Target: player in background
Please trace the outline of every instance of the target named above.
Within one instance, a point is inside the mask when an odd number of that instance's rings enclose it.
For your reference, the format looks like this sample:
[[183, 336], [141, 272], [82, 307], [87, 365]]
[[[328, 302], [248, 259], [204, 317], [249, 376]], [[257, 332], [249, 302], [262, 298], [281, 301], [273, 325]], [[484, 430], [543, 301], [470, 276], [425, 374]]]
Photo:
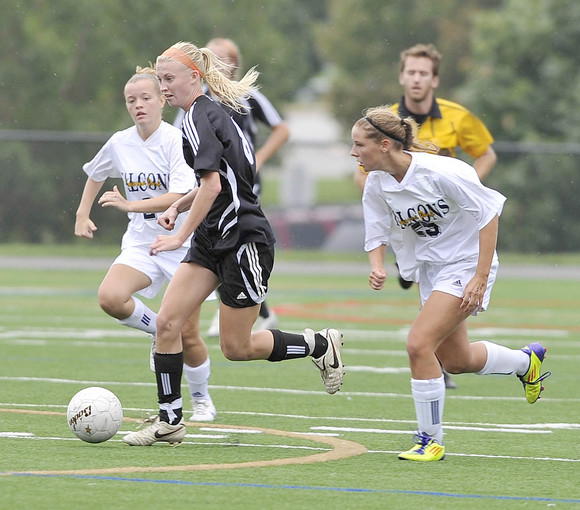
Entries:
[[[482, 121], [460, 104], [434, 96], [439, 83], [439, 70], [442, 56], [433, 44], [418, 44], [401, 52], [400, 57], [399, 83], [403, 88], [403, 95], [398, 103], [392, 104], [391, 109], [402, 118], [412, 117], [419, 126], [418, 140], [431, 142], [439, 147], [439, 154], [454, 157], [458, 147], [474, 159], [473, 165], [482, 182], [496, 164], [497, 156], [492, 146], [493, 138]], [[367, 174], [359, 168], [355, 175], [355, 181], [358, 187], [363, 190]], [[402, 288], [409, 288], [411, 283], [402, 279], [398, 279]]]
[[369, 109], [353, 126], [351, 154], [369, 175], [363, 194], [363, 209], [365, 225], [365, 250], [369, 255], [370, 266], [369, 283], [373, 290], [382, 289], [387, 276], [384, 265], [387, 244], [393, 250], [402, 276], [418, 282], [422, 307], [409, 332], [406, 345], [411, 369], [411, 386], [418, 426], [415, 446], [399, 455], [399, 459], [425, 462], [443, 460], [445, 452], [442, 423], [446, 389], [440, 363], [452, 373], [516, 375], [523, 384], [527, 401], [534, 404], [540, 396], [543, 381], [550, 373], [539, 375], [546, 350], [540, 343], [533, 343], [517, 351], [486, 341], [469, 343], [466, 319], [487, 309], [499, 264], [496, 252], [498, 221], [506, 197], [482, 185], [473, 167], [462, 161], [425, 152], [434, 150], [433, 145], [416, 138], [417, 126], [414, 120], [400, 117], [386, 106]]
[[[401, 52], [400, 57], [399, 84], [403, 87], [403, 95], [398, 103], [392, 104], [391, 109], [402, 118], [412, 117], [419, 126], [418, 140], [431, 142], [439, 147], [438, 154], [455, 157], [458, 147], [474, 159], [473, 165], [482, 181], [491, 172], [498, 158], [492, 146], [493, 139], [483, 122], [464, 107], [454, 102], [436, 97], [435, 92], [439, 84], [439, 70], [442, 56], [433, 44], [418, 44]], [[363, 190], [367, 174], [359, 168], [355, 175], [355, 180], [359, 188]], [[398, 281], [403, 290], [412, 287], [412, 281], [406, 280], [399, 275]], [[448, 373], [444, 372], [446, 387], [455, 388], [456, 384]]]
[[[460, 104], [434, 96], [439, 83], [439, 73], [442, 56], [433, 44], [418, 44], [401, 52], [400, 57], [399, 83], [403, 88], [403, 95], [398, 103], [393, 104], [390, 108], [402, 118], [412, 117], [419, 127], [417, 136], [418, 140], [431, 142], [438, 147], [438, 154], [455, 157], [457, 147], [474, 159], [473, 166], [482, 182], [496, 165], [497, 157], [492, 145], [493, 137], [481, 120]], [[362, 192], [367, 174], [359, 168], [355, 175], [355, 180]]]
[[195, 232], [188, 255], [171, 280], [164, 295], [158, 315], [155, 361], [159, 410], [158, 419], [145, 428], [125, 435], [123, 441], [132, 446], [150, 445], [158, 441], [180, 443], [186, 434], [180, 388], [184, 343], [180, 330], [185, 321], [193, 315], [199, 317], [199, 310], [204, 300], [220, 285], [220, 347], [226, 358], [237, 361], [266, 360], [273, 362], [310, 356], [320, 372], [326, 391], [332, 395], [340, 389], [344, 372], [340, 352], [342, 335], [336, 329], [326, 329], [316, 333], [310, 328], [299, 334], [270, 329], [252, 333], [252, 328], [268, 289], [268, 281], [274, 262], [274, 235], [253, 190], [256, 175], [254, 153], [242, 130], [220, 105], [203, 94], [203, 82], [207, 83], [212, 95], [231, 108], [240, 111], [244, 106], [239, 102], [254, 86], [258, 73], [252, 69], [238, 81], [228, 79], [220, 69], [223, 64], [211, 50], [197, 47], [191, 43], [179, 42], [167, 49], [156, 61], [156, 70], [163, 93], [170, 104], [187, 111], [182, 126], [184, 155], [189, 165], [194, 169], [198, 187], [172, 204], [158, 221], [171, 231], [180, 213], [189, 211], [187, 218], [175, 234], [158, 236], [151, 246], [151, 254], [157, 256], [178, 248]]
[[[173, 275], [186, 254], [189, 244], [189, 239], [174, 251], [165, 253], [158, 257], [152, 257], [149, 252], [150, 245], [164, 229], [157, 222], [157, 216], [176, 200], [195, 188], [195, 176], [183, 157], [181, 131], [161, 119], [165, 100], [153, 69], [138, 67], [136, 73], [128, 81], [124, 89], [126, 107], [134, 123], [133, 127], [114, 133], [92, 160], [82, 167], [88, 176], [76, 215], [75, 235], [93, 240], [97, 227], [90, 218], [90, 211], [107, 178], [121, 178], [124, 185], [124, 196], [115, 185], [112, 190], [104, 192], [97, 202], [103, 207], [114, 207], [128, 214], [129, 222], [122, 240], [121, 252], [109, 269], [98, 290], [98, 300], [102, 309], [121, 324], [144, 331], [152, 338], [151, 368], [154, 372], [153, 360], [157, 314], [134, 294], [139, 294], [146, 298], [154, 298]], [[213, 421], [216, 413], [208, 388], [210, 373], [210, 361], [205, 344], [201, 338], [197, 318], [193, 317], [185, 321], [182, 334], [189, 339], [184, 357], [184, 372], [191, 392], [194, 421]], [[185, 216], [179, 219], [180, 224], [185, 220]]]
[[[225, 109], [236, 121], [255, 151], [256, 169], [257, 174], [254, 186], [254, 191], [259, 198], [261, 191], [261, 175], [260, 171], [264, 164], [281, 149], [290, 136], [290, 129], [279, 113], [266, 96], [261, 91], [253, 89], [248, 97], [240, 101], [244, 107], [242, 111], [237, 111], [224, 105]], [[207, 42], [206, 47], [215, 53], [224, 64], [223, 69], [224, 74], [231, 80], [239, 80], [241, 76], [242, 56], [238, 47], [232, 40], [225, 38], [214, 38]], [[254, 326], [254, 331], [277, 327], [278, 323], [276, 315], [267, 305], [265, 301], [261, 304], [259, 316]], [[209, 337], [219, 337], [219, 308], [214, 315], [207, 333]], [[257, 145], [259, 124], [265, 126], [269, 131], [268, 136], [260, 146]], [[181, 127], [185, 113], [184, 109], [179, 109], [174, 122], [174, 126]], [[213, 97], [206, 84], [204, 88], [204, 94]]]

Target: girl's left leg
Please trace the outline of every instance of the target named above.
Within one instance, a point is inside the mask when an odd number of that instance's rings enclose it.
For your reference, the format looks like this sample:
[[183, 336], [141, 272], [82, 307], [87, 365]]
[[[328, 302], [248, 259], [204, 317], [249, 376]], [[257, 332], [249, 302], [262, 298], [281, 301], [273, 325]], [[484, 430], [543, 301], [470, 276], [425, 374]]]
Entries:
[[215, 419], [217, 412], [214, 404], [209, 392], [209, 381], [211, 369], [211, 364], [206, 344], [201, 337], [199, 317], [201, 309], [199, 307], [188, 320], [182, 329], [181, 333], [183, 345], [184, 360], [183, 373], [189, 389], [193, 411], [190, 420], [197, 422], [210, 422]]
[[531, 405], [537, 401], [543, 388], [542, 381], [551, 373], [540, 375], [541, 367], [547, 350], [539, 343], [532, 343], [520, 349], [511, 349], [504, 346], [487, 341], [482, 341], [471, 343], [455, 342], [455, 337], [451, 337], [441, 345], [436, 353], [446, 369], [453, 373], [474, 373], [478, 375], [516, 375], [523, 384], [526, 399]]
[[151, 285], [151, 280], [145, 273], [124, 264], [113, 264], [108, 271], [98, 290], [98, 298], [100, 306], [106, 313], [115, 318], [120, 324], [140, 330], [150, 334], [155, 333], [155, 326], [156, 314], [138, 298], [133, 294]]
[[432, 461], [441, 460], [444, 456], [442, 420], [445, 400], [445, 384], [440, 363], [436, 353], [439, 347], [451, 338], [455, 344], [468, 345], [467, 329], [463, 325], [468, 314], [459, 310], [460, 298], [434, 290], [426, 301], [411, 328], [408, 336], [407, 347], [412, 377], [411, 386], [418, 426], [417, 437], [417, 444], [409, 450], [400, 454], [399, 458], [403, 460]]
[[264, 330], [252, 333], [252, 327], [259, 313], [260, 305], [244, 308], [238, 308], [230, 307], [222, 303], [220, 310], [220, 346], [227, 359], [240, 361], [257, 360], [263, 359], [274, 362], [311, 356], [320, 373], [327, 392], [334, 395], [340, 388], [344, 372], [341, 356], [342, 335], [336, 330], [329, 328], [316, 332], [307, 328], [303, 334], [284, 332], [277, 329]]

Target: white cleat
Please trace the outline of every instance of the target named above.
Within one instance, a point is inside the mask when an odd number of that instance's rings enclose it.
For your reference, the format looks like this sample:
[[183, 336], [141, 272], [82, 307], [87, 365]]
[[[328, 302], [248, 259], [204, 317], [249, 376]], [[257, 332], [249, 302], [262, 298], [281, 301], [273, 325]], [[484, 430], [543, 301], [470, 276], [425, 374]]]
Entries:
[[193, 413], [190, 418], [190, 421], [197, 422], [210, 422], [214, 421], [217, 413], [215, 406], [211, 400], [199, 399], [193, 401]]
[[[328, 340], [328, 345], [327, 351], [319, 358], [312, 359], [314, 364], [320, 371], [322, 380], [326, 390], [330, 394], [335, 394], [340, 388], [345, 371], [341, 359], [342, 335], [338, 330], [328, 328], [317, 332]], [[304, 333], [314, 339], [314, 331], [310, 329], [306, 329]]]
[[167, 442], [171, 444], [180, 444], [185, 436], [186, 432], [186, 426], [183, 417], [178, 424], [172, 425], [160, 420], [158, 415], [151, 420], [149, 425], [142, 429], [137, 431], [128, 433], [123, 437], [123, 441], [131, 446], [149, 446], [156, 442]]

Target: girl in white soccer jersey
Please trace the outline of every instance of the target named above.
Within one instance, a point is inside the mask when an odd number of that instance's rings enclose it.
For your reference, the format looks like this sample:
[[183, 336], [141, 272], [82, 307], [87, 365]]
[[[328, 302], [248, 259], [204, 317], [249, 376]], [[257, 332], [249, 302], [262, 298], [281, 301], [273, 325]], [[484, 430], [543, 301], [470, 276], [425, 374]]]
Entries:
[[363, 206], [365, 226], [365, 249], [369, 254], [370, 267], [369, 284], [375, 290], [381, 290], [386, 279], [384, 261], [387, 244], [393, 249], [402, 277], [419, 283], [422, 307], [408, 334], [407, 347], [412, 377], [411, 385], [418, 425], [415, 447], [398, 455], [401, 460], [434, 461], [444, 459], [442, 420], [445, 396], [445, 386], [440, 363], [451, 373], [514, 374], [522, 381], [528, 403], [535, 403], [543, 389], [542, 380], [550, 374], [539, 375], [546, 349], [536, 342], [517, 351], [487, 341], [469, 343], [466, 319], [487, 308], [498, 267], [496, 248], [498, 221], [505, 199], [501, 194], [482, 185], [474, 169], [462, 161], [421, 151], [433, 150], [433, 146], [415, 141], [416, 123], [410, 118], [402, 119], [385, 107], [370, 108], [352, 127], [353, 148], [350, 153], [369, 174], [363, 195]]
[[[99, 303], [103, 310], [124, 325], [144, 331], [154, 337], [156, 330], [156, 314], [134, 294], [138, 293], [147, 298], [153, 298], [172, 276], [187, 252], [189, 241], [174, 251], [153, 258], [149, 253], [149, 246], [164, 229], [157, 222], [157, 214], [195, 187], [195, 178], [192, 170], [184, 160], [180, 131], [162, 120], [162, 113], [165, 102], [153, 69], [137, 67], [137, 73], [130, 78], [124, 89], [127, 110], [136, 125], [114, 134], [91, 161], [82, 166], [88, 177], [76, 215], [75, 232], [77, 236], [92, 239], [97, 228], [90, 218], [90, 209], [107, 178], [122, 178], [124, 185], [125, 196], [114, 186], [112, 191], [106, 191], [97, 202], [104, 207], [114, 207], [127, 213], [130, 222], [122, 239], [121, 253], [113, 263], [98, 290]], [[191, 419], [195, 421], [212, 421], [217, 413], [208, 391], [210, 364], [206, 346], [200, 336], [198, 321], [194, 317], [184, 325], [183, 334], [187, 341], [184, 371], [191, 391], [194, 412]]]
[[162, 91], [172, 106], [180, 107], [187, 111], [182, 125], [184, 152], [187, 161], [194, 170], [199, 186], [171, 206], [158, 220], [169, 229], [173, 229], [179, 213], [189, 210], [189, 215], [175, 235], [158, 237], [151, 247], [151, 253], [157, 256], [179, 247], [195, 231], [185, 263], [181, 264], [168, 286], [157, 317], [157, 339], [155, 359], [159, 408], [159, 417], [148, 427], [124, 436], [124, 442], [133, 446], [149, 445], [157, 441], [180, 443], [185, 435], [180, 388], [183, 352], [179, 331], [185, 320], [193, 314], [197, 315], [204, 299], [220, 285], [220, 348], [229, 360], [267, 360], [273, 362], [310, 356], [319, 370], [327, 392], [332, 394], [339, 391], [344, 371], [340, 357], [341, 335], [336, 329], [326, 329], [316, 333], [309, 328], [301, 335], [273, 329], [252, 333], [252, 327], [258, 315], [261, 302], [265, 299], [274, 258], [274, 238], [272, 230], [253, 191], [255, 172], [254, 154], [241, 129], [219, 104], [202, 93], [202, 81], [206, 82], [214, 96], [234, 109], [241, 109], [240, 98], [246, 97], [258, 75], [253, 69], [238, 82], [228, 79], [220, 70], [220, 60], [210, 50], [182, 42], [174, 45], [157, 58], [156, 69]]

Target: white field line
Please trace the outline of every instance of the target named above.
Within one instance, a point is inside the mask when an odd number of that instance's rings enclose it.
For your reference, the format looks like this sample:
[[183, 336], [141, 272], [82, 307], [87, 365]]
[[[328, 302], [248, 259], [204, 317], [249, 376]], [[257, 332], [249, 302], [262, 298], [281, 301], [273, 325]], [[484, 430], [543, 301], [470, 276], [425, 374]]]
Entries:
[[[288, 445], [283, 444], [273, 445], [221, 441], [222, 442], [196, 441], [182, 441], [182, 445], [225, 446], [248, 447], [254, 448], [289, 449], [316, 451], [331, 451], [331, 448]], [[70, 441], [79, 441], [79, 439], [74, 437], [42, 436], [36, 436], [30, 433], [8, 432], [0, 433], [0, 439], [22, 439], [31, 440]], [[227, 439], [228, 436], [192, 434], [186, 434], [184, 438], [193, 439]], [[113, 442], [122, 443], [122, 439], [116, 439], [112, 438], [106, 442]], [[125, 435], [129, 431], [120, 431], [116, 435]]]
[[[301, 420], [311, 420], [333, 422], [348, 422], [382, 424], [399, 424], [407, 426], [416, 424], [415, 420], [384, 418], [371, 418], [305, 415], [281, 413], [272, 413], [248, 411], [232, 411], [220, 410], [220, 415], [244, 416]], [[442, 424], [446, 427], [451, 427], [460, 430], [466, 427], [499, 427], [507, 429], [560, 430], [580, 430], [580, 423], [553, 423], [549, 422], [513, 424], [503, 423], [467, 422], [446, 421]], [[66, 410], [67, 406], [62, 404], [41, 404], [0, 402], [0, 407], [11, 408], [50, 409]], [[139, 412], [144, 414], [152, 411], [152, 409], [123, 407], [125, 411]], [[205, 427], [201, 426], [198, 430], [219, 431], [214, 427]], [[248, 429], [248, 433], [262, 433], [252, 429]], [[412, 433], [410, 429], [406, 428], [402, 433]], [[232, 429], [236, 433], [240, 433], [240, 429]]]
[[[157, 384], [150, 382], [127, 382], [109, 381], [79, 380], [55, 378], [0, 376], [0, 381], [66, 384], [94, 386], [101, 386], [150, 387], [155, 388]], [[256, 387], [225, 385], [209, 385], [210, 389], [214, 390], [271, 393], [316, 396], [327, 396], [326, 392], [322, 391], [281, 388]], [[395, 398], [412, 399], [411, 395], [407, 393], [358, 392], [357, 392], [340, 391], [334, 398], [362, 397], [377, 398]], [[461, 395], [451, 395], [447, 394], [445, 399], [452, 400], [483, 401], [521, 401], [522, 397]], [[580, 402], [580, 398], [556, 398], [548, 397], [541, 400], [544, 405], [554, 402], [576, 403]]]
[[[550, 434], [553, 432], [549, 430], [530, 430], [523, 428], [517, 429], [513, 428], [489, 427], [471, 427], [463, 426], [461, 427], [444, 424], [445, 430], [456, 430], [482, 432], [499, 432], [523, 434]], [[398, 430], [378, 429], [347, 427], [319, 426], [315, 427], [312, 427], [312, 430], [336, 432], [379, 434], [414, 434], [414, 432]]]
[[[68, 340], [66, 335], [56, 335], [50, 340], [46, 339], [47, 335], [42, 335], [15, 336], [0, 332], [0, 344], [26, 346], [53, 346], [58, 343], [65, 344], [69, 347], [90, 347], [94, 348], [105, 347], [109, 350], [114, 348], [127, 349], [133, 348], [142, 350], [144, 344], [149, 347], [149, 340], [142, 335], [137, 335], [141, 341], [137, 342], [92, 340]], [[348, 356], [362, 356], [407, 358], [407, 353], [402, 344], [400, 350], [343, 348], [342, 353]], [[559, 343], [550, 340], [549, 345], [550, 349], [549, 358], [556, 360], [580, 360], [580, 355], [557, 354], [553, 349], [560, 348], [572, 349], [580, 347], [580, 343], [574, 344], [568, 341]], [[348, 371], [387, 373], [406, 373], [410, 370], [399, 367], [392, 368], [378, 367], [361, 367], [348, 365]], [[496, 341], [505, 346], [512, 344], [515, 349], [524, 344], [520, 341], [516, 344], [514, 340]], [[211, 343], [206, 346], [211, 352], [221, 352], [219, 345]], [[120, 335], [109, 333], [100, 337], [116, 337]], [[79, 338], [79, 335], [70, 335], [70, 338]], [[40, 336], [44, 338], [34, 338]]]
[[[206, 446], [229, 446], [259, 448], [284, 449], [327, 451], [331, 450], [328, 448], [288, 445], [266, 445], [245, 443], [233, 442], [235, 443], [223, 442], [209, 442], [203, 441], [199, 442], [191, 441], [183, 441], [181, 445]], [[571, 463], [579, 463], [580, 459], [552, 457], [531, 457], [465, 453], [454, 453], [446, 452], [446, 456], [468, 457], [477, 458], [496, 459], [515, 460], [542, 461]], [[14, 436], [0, 436], [0, 440], [3, 437], [9, 438], [35, 440], [68, 441], [80, 441], [76, 438], [48, 437], [25, 437], [14, 432]], [[368, 450], [365, 454], [380, 454], [397, 455], [401, 451], [389, 450]], [[121, 439], [110, 439], [109, 442], [115, 442], [122, 443]]]
[[[401, 350], [382, 350], [347, 348], [343, 348], [341, 351], [343, 355], [354, 356], [368, 356], [379, 357], [379, 356], [403, 358], [406, 360], [408, 356], [406, 351], [403, 347]], [[556, 348], [555, 342], [550, 342], [549, 345], [550, 349], [549, 356], [549, 360], [580, 360], [580, 355], [558, 354], [554, 352], [553, 348]], [[358, 367], [348, 364], [348, 371], [367, 371], [372, 372], [374, 368], [380, 371], [384, 370], [384, 367]], [[393, 372], [389, 372], [387, 368], [384, 373], [403, 373], [403, 370], [399, 367], [395, 368], [392, 368]], [[569, 342], [565, 345], [562, 346], [566, 348], [570, 347], [575, 349], [577, 346]], [[510, 342], [497, 342], [507, 347]], [[396, 372], [397, 370], [401, 370], [401, 372]], [[407, 368], [407, 372], [411, 371]]]
[[[148, 341], [146, 336], [143, 332], [129, 328], [113, 328], [109, 329], [93, 328], [58, 328], [54, 327], [12, 328], [0, 327], [0, 343], [11, 345], [49, 345], [63, 344], [81, 347], [88, 346], [95, 347], [106, 344], [107, 349], [114, 348], [141, 347], [140, 340]], [[470, 327], [470, 337], [472, 341], [488, 338], [508, 347], [518, 348], [533, 340], [543, 341], [551, 351], [557, 348], [580, 349], [580, 342], [569, 342], [573, 335], [568, 331], [554, 329], [550, 330], [544, 329], [484, 328]], [[346, 345], [344, 352], [350, 354], [391, 355], [406, 355], [404, 346], [408, 332], [408, 327], [396, 331], [384, 330], [358, 330], [346, 329], [340, 330], [344, 335]], [[359, 341], [369, 344], [386, 342], [400, 344], [400, 350], [382, 350], [366, 349], [356, 350], [356, 345]], [[119, 341], [110, 342], [110, 339], [119, 339], [136, 340], [135, 344]], [[209, 344], [209, 348], [219, 350], [217, 345]], [[558, 353], [550, 352], [550, 355]]]
[[393, 374], [410, 373], [410, 369], [407, 367], [379, 367], [361, 366], [347, 365], [348, 372], [371, 373], [384, 374]]
[[[183, 441], [183, 444], [194, 445], [237, 446], [242, 447], [328, 451], [329, 448], [289, 445], [284, 444], [270, 445], [222, 441], [218, 442], [202, 441]], [[528, 460], [558, 462], [580, 462], [580, 459], [552, 457], [535, 457], [500, 455], [464, 453], [448, 453], [445, 455], [465, 457], [514, 460]], [[329, 433], [330, 431], [341, 432], [351, 432], [375, 434], [413, 434], [408, 430], [371, 429], [335, 427], [310, 427], [311, 431], [322, 430], [328, 431], [318, 435], [342, 435]], [[14, 432], [4, 432], [0, 434], [0, 439], [17, 439], [63, 441], [79, 441], [75, 437], [40, 437], [30, 433]], [[519, 434], [534, 432], [524, 429], [518, 429], [519, 425], [507, 425], [508, 430], [501, 430], [496, 426], [492, 428], [482, 427], [471, 429], [478, 432], [511, 432]], [[580, 428], [580, 424], [564, 424], [533, 424], [532, 427], [538, 429], [543, 428], [567, 429], [569, 425], [575, 429]], [[224, 436], [196, 434], [186, 434], [187, 439], [228, 439]], [[367, 454], [380, 454], [397, 455], [399, 451], [389, 450], [369, 450]], [[326, 417], [306, 417], [298, 415], [279, 415], [283, 416], [290, 416], [298, 418], [339, 420], [342, 418]], [[446, 423], [446, 429], [466, 430], [470, 427], [456, 427]], [[257, 413], [246, 412], [230, 414], [263, 415], [268, 413]], [[315, 436], [316, 432], [296, 432], [299, 434], [303, 433]], [[231, 432], [238, 434], [244, 430], [235, 429]], [[353, 420], [370, 421], [366, 419], [349, 418]], [[216, 432], [216, 429], [209, 428], [207, 432]], [[111, 439], [112, 442], [121, 442], [121, 439]], [[117, 435], [122, 435], [128, 432], [121, 431]], [[52, 405], [43, 407], [65, 407]], [[493, 424], [483, 424], [493, 427]], [[535, 433], [543, 432], [537, 429]], [[383, 420], [392, 422], [397, 420]], [[543, 433], [550, 433], [546, 429]]]
[[[470, 334], [474, 337], [496, 337], [500, 335], [506, 336], [543, 338], [547, 337], [552, 338], [564, 338], [569, 336], [569, 332], [565, 330], [555, 329], [510, 328], [505, 328], [477, 327], [476, 323], [470, 323], [469, 328]], [[409, 328], [402, 328], [396, 331], [386, 330], [341, 329], [341, 332], [346, 336], [356, 339], [372, 340], [373, 339], [383, 339], [387, 338], [391, 339], [398, 338], [406, 339]]]
[[[57, 328], [35, 327], [15, 329], [0, 327], [0, 338], [22, 337], [77, 338], [120, 337], [140, 337], [147, 336], [143, 332], [129, 328], [113, 328], [109, 329], [91, 328]], [[512, 337], [557, 338], [565, 338], [570, 335], [569, 331], [557, 329], [509, 328], [495, 328], [485, 327], [479, 328], [474, 324], [470, 324], [470, 332], [473, 337], [495, 337], [499, 336]], [[395, 330], [341, 329], [342, 334], [353, 340], [363, 340], [367, 341], [380, 340], [400, 340], [405, 341], [410, 328], [405, 327]]]
[[147, 338], [145, 333], [135, 329], [124, 328], [119, 330], [115, 329], [105, 329], [83, 328], [78, 329], [72, 328], [29, 328], [16, 330], [4, 328], [0, 328], [0, 339], [25, 339], [29, 338], [36, 339], [42, 339], [46, 338], [55, 339], [86, 339], [105, 338], [112, 337], [116, 338], [120, 337]]
[[[445, 456], [470, 457], [475, 458], [498, 459], [515, 460], [538, 461], [560, 462], [569, 463], [567, 462], [576, 463], [580, 463], [580, 459], [563, 458], [553, 457], [529, 457], [519, 456], [497, 455], [482, 454], [462, 453], [453, 453], [445, 452]], [[390, 450], [367, 450], [367, 454], [383, 454], [396, 455], [400, 453], [400, 451]]]

